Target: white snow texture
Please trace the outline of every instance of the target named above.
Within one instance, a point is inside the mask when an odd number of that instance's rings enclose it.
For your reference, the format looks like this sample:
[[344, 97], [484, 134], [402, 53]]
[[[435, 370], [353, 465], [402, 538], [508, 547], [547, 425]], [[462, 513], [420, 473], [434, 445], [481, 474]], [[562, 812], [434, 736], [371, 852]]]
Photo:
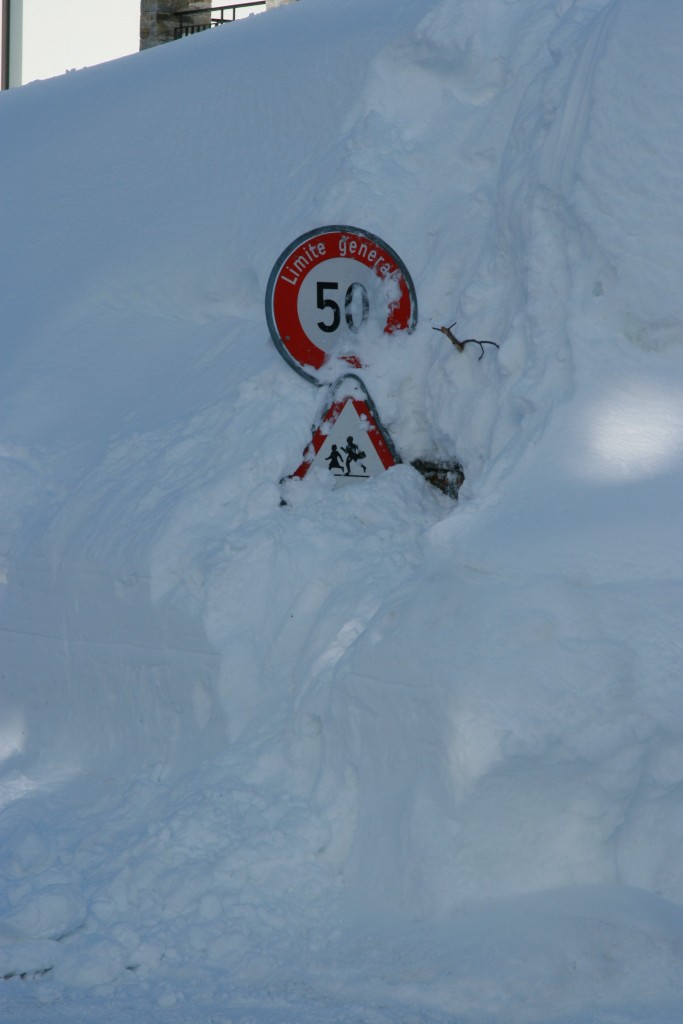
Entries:
[[[683, 1020], [683, 625], [681, 525], [683, 521], [683, 10], [676, 0], [303, 0], [238, 24], [0, 96], [1, 225], [0, 420], [0, 1020], [8, 1024], [676, 1024]], [[403, 462], [365, 482], [336, 489], [323, 467], [281, 492], [280, 479], [297, 469], [327, 393], [292, 371], [269, 338], [264, 312], [265, 283], [278, 256], [300, 234], [328, 224], [355, 224], [387, 241], [414, 278], [420, 315], [415, 332], [388, 336], [369, 321], [358, 336], [362, 378]], [[457, 503], [434, 488], [409, 464], [418, 458], [461, 460], [466, 478]], [[494, 339], [501, 347], [455, 349], [434, 327], [455, 322], [458, 337]]]

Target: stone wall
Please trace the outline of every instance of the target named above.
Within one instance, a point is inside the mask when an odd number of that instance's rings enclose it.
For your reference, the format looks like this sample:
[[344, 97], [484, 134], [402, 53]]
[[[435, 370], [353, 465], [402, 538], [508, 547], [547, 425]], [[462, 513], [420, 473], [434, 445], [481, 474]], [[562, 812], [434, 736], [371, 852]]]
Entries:
[[[209, 8], [212, 0], [141, 0], [140, 31], [140, 49], [143, 50], [173, 40], [178, 21], [174, 16], [176, 11], [185, 11], [197, 8]], [[196, 15], [196, 24], [210, 24], [210, 14]]]
[[[143, 50], [173, 40], [178, 23], [174, 14], [178, 11], [186, 11], [194, 9], [210, 8], [213, 1], [213, 6], [220, 6], [221, 0], [141, 0], [140, 29], [140, 49]], [[295, 0], [266, 0], [266, 10], [297, 1]], [[196, 25], [210, 25], [210, 13], [195, 15], [194, 21]], [[247, 2], [247, 0], [234, 0], [234, 2]], [[255, 7], [255, 12], [264, 8]], [[225, 4], [229, 0], [222, 0]]]

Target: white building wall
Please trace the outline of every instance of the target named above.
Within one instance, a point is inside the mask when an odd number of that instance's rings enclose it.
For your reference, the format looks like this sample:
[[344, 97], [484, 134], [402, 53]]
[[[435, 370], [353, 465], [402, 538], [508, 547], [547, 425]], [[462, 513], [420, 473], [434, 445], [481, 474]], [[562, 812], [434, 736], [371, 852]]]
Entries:
[[10, 57], [10, 87], [39, 79], [52, 77], [70, 70], [100, 63], [137, 51], [139, 46], [140, 0], [11, 0]]

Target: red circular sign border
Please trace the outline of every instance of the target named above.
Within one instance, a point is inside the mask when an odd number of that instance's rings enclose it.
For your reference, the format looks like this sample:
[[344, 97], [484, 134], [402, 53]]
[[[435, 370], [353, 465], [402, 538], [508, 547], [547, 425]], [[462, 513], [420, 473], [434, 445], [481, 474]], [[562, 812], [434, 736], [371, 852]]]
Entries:
[[[284, 359], [301, 375], [316, 384], [330, 383], [319, 376], [327, 360], [327, 354], [308, 338], [298, 319], [296, 300], [303, 281], [312, 267], [333, 258], [356, 258], [356, 252], [364, 248], [369, 259], [357, 261], [383, 277], [396, 275], [400, 290], [400, 300], [393, 305], [384, 333], [394, 334], [397, 330], [412, 331], [417, 321], [417, 301], [414, 287], [407, 269], [397, 253], [380, 238], [363, 229], [346, 225], [329, 225], [308, 232], [299, 237], [284, 250], [276, 262], [270, 275], [266, 291], [266, 316], [272, 339]], [[362, 365], [356, 355], [349, 354], [341, 358], [356, 369]], [[346, 239], [345, 252], [331, 251], [334, 238], [339, 251], [342, 239]], [[283, 294], [287, 302], [285, 309], [281, 308]], [[355, 246], [353, 253], [347, 250]]]

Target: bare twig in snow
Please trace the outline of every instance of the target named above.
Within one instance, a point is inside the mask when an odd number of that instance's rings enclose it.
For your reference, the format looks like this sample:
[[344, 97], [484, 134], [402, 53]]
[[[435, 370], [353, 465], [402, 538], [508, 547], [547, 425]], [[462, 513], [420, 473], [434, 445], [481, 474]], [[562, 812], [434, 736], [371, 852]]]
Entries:
[[484, 345], [492, 345], [499, 349], [498, 343], [488, 340], [469, 339], [459, 340], [454, 334], [452, 329], [457, 322], [453, 322], [450, 326], [441, 326], [431, 328], [444, 334], [459, 351], [463, 351], [465, 346], [470, 343], [478, 344], [481, 349], [481, 353], [479, 357], [479, 361], [483, 358], [484, 352]]

